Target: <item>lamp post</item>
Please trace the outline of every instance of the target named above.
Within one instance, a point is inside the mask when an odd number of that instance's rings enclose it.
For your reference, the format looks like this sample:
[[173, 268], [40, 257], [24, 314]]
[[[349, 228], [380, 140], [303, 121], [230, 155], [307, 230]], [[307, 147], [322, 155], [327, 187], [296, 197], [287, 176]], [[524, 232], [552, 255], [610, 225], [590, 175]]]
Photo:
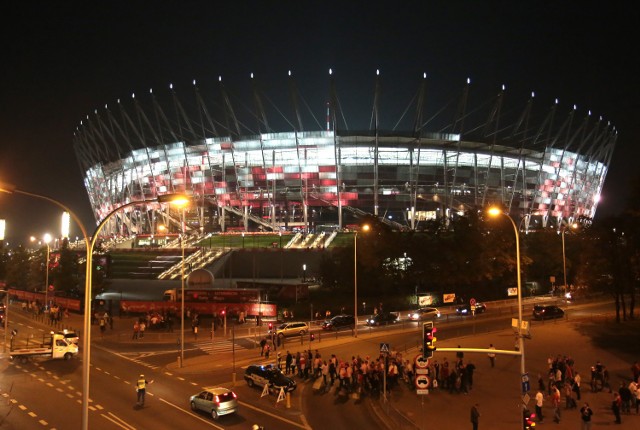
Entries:
[[307, 265], [305, 264], [304, 263], [302, 267], [303, 269], [303, 283], [307, 282], [306, 281], [306, 273]]
[[565, 246], [565, 235], [568, 226], [571, 229], [577, 228], [577, 224], [573, 223], [573, 224], [563, 226], [561, 231], [562, 245], [563, 270], [564, 284], [564, 292], [566, 295], [568, 286], [567, 283], [566, 259]]
[[0, 191], [9, 194], [18, 194], [47, 201], [59, 207], [68, 212], [81, 231], [84, 239], [87, 251], [86, 256], [87, 263], [85, 274], [84, 326], [84, 342], [82, 362], [82, 378], [83, 382], [82, 403], [82, 430], [88, 430], [89, 390], [90, 350], [90, 342], [91, 300], [91, 276], [92, 272], [91, 267], [91, 248], [89, 238], [85, 227], [75, 213], [62, 203], [56, 200], [46, 196], [17, 189], [14, 185], [6, 183], [0, 182]]
[[50, 252], [50, 248], [49, 244], [52, 239], [51, 235], [47, 233], [43, 236], [43, 240], [46, 245], [47, 250], [45, 264], [45, 312], [48, 308], [48, 302], [49, 280], [49, 268]]
[[16, 189], [15, 185], [0, 182], [0, 192], [11, 194], [19, 194], [47, 201], [61, 208], [69, 213], [82, 232], [86, 247], [85, 295], [84, 304], [84, 339], [82, 361], [82, 378], [83, 382], [82, 403], [82, 430], [88, 430], [89, 410], [90, 370], [91, 328], [91, 307], [92, 285], [92, 259], [93, 249], [99, 233], [113, 214], [122, 209], [131, 205], [156, 202], [160, 203], [174, 201], [186, 201], [186, 197], [181, 197], [174, 195], [159, 196], [155, 199], [136, 201], [128, 203], [116, 208], [106, 215], [104, 219], [100, 222], [91, 238], [88, 235], [84, 225], [74, 212], [62, 203], [49, 197]]
[[182, 206], [182, 217], [180, 241], [181, 249], [181, 314], [180, 357], [180, 368], [184, 367], [183, 366], [184, 358], [184, 345], [185, 321], [184, 317], [185, 311], [185, 248], [184, 244], [185, 226], [185, 211], [184, 206], [186, 202], [181, 203], [175, 203]]
[[242, 232], [242, 248], [244, 249], [245, 245], [245, 241], [244, 243], [245, 237], [245, 232]]
[[[357, 337], [358, 311], [358, 300], [357, 289], [358, 285], [357, 280], [357, 239], [358, 231], [355, 231], [354, 238], [354, 337], [358, 338]], [[370, 230], [370, 226], [367, 224], [365, 224], [361, 227], [363, 232], [367, 232]]]
[[518, 227], [516, 225], [513, 219], [499, 208], [493, 207], [488, 210], [489, 214], [494, 217], [502, 215], [509, 219], [514, 231], [516, 242], [516, 259], [517, 281], [517, 291], [518, 313], [518, 346], [521, 359], [520, 364], [521, 377], [524, 377], [525, 373], [525, 359], [524, 340], [522, 332], [522, 296], [521, 273], [521, 268], [520, 247]]

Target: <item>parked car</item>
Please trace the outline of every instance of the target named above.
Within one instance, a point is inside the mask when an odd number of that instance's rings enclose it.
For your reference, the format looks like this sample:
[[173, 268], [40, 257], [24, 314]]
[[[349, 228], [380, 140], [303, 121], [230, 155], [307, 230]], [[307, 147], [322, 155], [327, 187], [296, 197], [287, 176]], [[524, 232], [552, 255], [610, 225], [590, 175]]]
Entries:
[[209, 388], [197, 394], [190, 397], [190, 406], [193, 411], [200, 410], [210, 414], [213, 419], [218, 419], [219, 416], [235, 413], [238, 409], [238, 404], [237, 395], [232, 391], [226, 388], [220, 387], [215, 388]]
[[535, 305], [533, 309], [533, 316], [536, 320], [540, 320], [556, 318], [560, 318], [564, 317], [564, 311], [557, 306], [553, 305]]
[[413, 321], [418, 321], [425, 320], [431, 318], [437, 318], [441, 316], [440, 312], [437, 308], [431, 307], [425, 307], [416, 310], [408, 314], [408, 318]]
[[329, 320], [324, 321], [321, 327], [324, 330], [337, 330], [341, 328], [348, 327], [355, 327], [355, 319], [353, 315], [337, 315]]
[[309, 331], [309, 327], [307, 323], [303, 322], [286, 322], [274, 329], [269, 331], [269, 334], [274, 334], [280, 337], [286, 337], [304, 335]]
[[271, 365], [249, 365], [245, 371], [244, 378], [249, 386], [249, 387], [258, 386], [263, 387], [266, 385], [279, 391], [282, 387], [287, 393], [296, 389], [296, 382], [292, 379], [285, 375], [277, 368]]
[[366, 324], [370, 326], [377, 326], [397, 323], [400, 319], [396, 313], [387, 312], [383, 312], [372, 316], [366, 320]]
[[[467, 303], [459, 306], [455, 309], [457, 314], [462, 316], [471, 315], [473, 314], [471, 307], [471, 305]], [[486, 305], [480, 302], [476, 302], [474, 311], [476, 315], [477, 314], [482, 313], [486, 311]]]

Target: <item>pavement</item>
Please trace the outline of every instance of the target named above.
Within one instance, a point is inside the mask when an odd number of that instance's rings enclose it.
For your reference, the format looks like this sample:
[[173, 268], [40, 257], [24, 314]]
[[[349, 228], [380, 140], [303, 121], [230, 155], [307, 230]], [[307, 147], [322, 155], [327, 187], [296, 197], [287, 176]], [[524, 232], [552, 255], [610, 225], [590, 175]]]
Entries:
[[[575, 429], [581, 425], [579, 409], [586, 400], [594, 411], [592, 428], [612, 427], [628, 430], [640, 428], [640, 415], [622, 415], [622, 424], [616, 426], [610, 408], [612, 394], [605, 392], [591, 393], [589, 387], [590, 367], [598, 360], [607, 366], [611, 375], [611, 386], [617, 388], [622, 380], [628, 384], [631, 377], [630, 367], [633, 362], [640, 359], [636, 351], [623, 346], [611, 336], [617, 332], [622, 336], [632, 337], [637, 346], [637, 334], [640, 324], [634, 326], [610, 324], [614, 316], [608, 315], [600, 319], [568, 322], [564, 320], [531, 324], [531, 339], [525, 339], [526, 368], [531, 380], [531, 397], [535, 396], [538, 374], [547, 375], [547, 358], [564, 355], [575, 358], [575, 368], [582, 376], [582, 397], [577, 410], [564, 410], [564, 397], [561, 423], [553, 423], [553, 410], [547, 397], [543, 411], [545, 422], [538, 424], [538, 428]], [[397, 429], [461, 429], [470, 427], [470, 408], [478, 402], [481, 415], [479, 429], [521, 429], [521, 389], [520, 356], [498, 355], [493, 369], [485, 353], [465, 353], [465, 362], [473, 362], [476, 367], [473, 387], [468, 394], [451, 394], [440, 389], [431, 389], [427, 395], [418, 395], [414, 387], [402, 382], [391, 390], [387, 400], [369, 397], [367, 403], [380, 422], [380, 428]], [[107, 329], [103, 337], [97, 325], [92, 325], [92, 344], [110, 347], [146, 343], [176, 344], [178, 332], [168, 333], [148, 331], [143, 340], [131, 341], [134, 317], [114, 317], [114, 329]], [[499, 349], [513, 351], [514, 339], [512, 328], [503, 331], [479, 334], [450, 340], [438, 339], [438, 348], [487, 348], [491, 342]], [[219, 367], [219, 360], [212, 360], [209, 354], [185, 359], [182, 368], [177, 360], [167, 365], [167, 370], [184, 374], [205, 372]], [[54, 329], [70, 328], [79, 331], [82, 345], [83, 316], [73, 313]], [[236, 367], [255, 362], [258, 349], [243, 348], [236, 352]], [[325, 351], [335, 345], [364, 341], [347, 336], [343, 338], [323, 338], [322, 342], [314, 345]], [[249, 340], [256, 340], [268, 329], [264, 327], [245, 327]], [[433, 359], [442, 362], [445, 357], [451, 362], [455, 361], [455, 353], [436, 351]], [[193, 336], [189, 329], [185, 334], [185, 348], [191, 347]], [[402, 351], [405, 358], [415, 357], [419, 353], [415, 350]], [[609, 326], [604, 336], [594, 337], [595, 327], [601, 330]], [[23, 312], [17, 304], [13, 304], [9, 312]], [[528, 407], [534, 411], [534, 400], [529, 400]], [[608, 345], [601, 341], [612, 337]]]

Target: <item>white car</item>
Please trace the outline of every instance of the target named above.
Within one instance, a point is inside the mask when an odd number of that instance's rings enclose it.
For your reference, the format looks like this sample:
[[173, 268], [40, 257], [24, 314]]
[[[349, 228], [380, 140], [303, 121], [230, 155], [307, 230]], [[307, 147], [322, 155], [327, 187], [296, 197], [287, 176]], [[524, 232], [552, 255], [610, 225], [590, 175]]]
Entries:
[[408, 318], [413, 321], [419, 321], [428, 319], [433, 318], [439, 318], [441, 315], [440, 311], [436, 308], [430, 307], [424, 307], [411, 312], [408, 314]]

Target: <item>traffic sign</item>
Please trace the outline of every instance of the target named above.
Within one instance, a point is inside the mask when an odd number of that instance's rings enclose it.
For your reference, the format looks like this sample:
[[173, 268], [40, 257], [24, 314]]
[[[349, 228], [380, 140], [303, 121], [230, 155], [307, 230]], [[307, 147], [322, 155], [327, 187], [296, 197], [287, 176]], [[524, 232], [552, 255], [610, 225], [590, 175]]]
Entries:
[[419, 395], [427, 395], [429, 394], [429, 390], [427, 389], [417, 389], [416, 392]]
[[415, 385], [417, 389], [427, 389], [430, 385], [430, 380], [428, 376], [424, 375], [417, 375], [415, 379]]
[[384, 353], [388, 354], [390, 351], [390, 347], [388, 343], [380, 343], [380, 353]]
[[522, 393], [525, 394], [530, 391], [530, 382], [528, 373], [524, 373], [523, 375], [522, 373]]
[[425, 358], [421, 355], [417, 355], [414, 361], [416, 366], [416, 368], [426, 369], [429, 365], [429, 359], [427, 358]]
[[471, 298], [470, 300], [470, 304], [471, 306], [475, 306], [476, 304], [476, 300], [475, 298]]

